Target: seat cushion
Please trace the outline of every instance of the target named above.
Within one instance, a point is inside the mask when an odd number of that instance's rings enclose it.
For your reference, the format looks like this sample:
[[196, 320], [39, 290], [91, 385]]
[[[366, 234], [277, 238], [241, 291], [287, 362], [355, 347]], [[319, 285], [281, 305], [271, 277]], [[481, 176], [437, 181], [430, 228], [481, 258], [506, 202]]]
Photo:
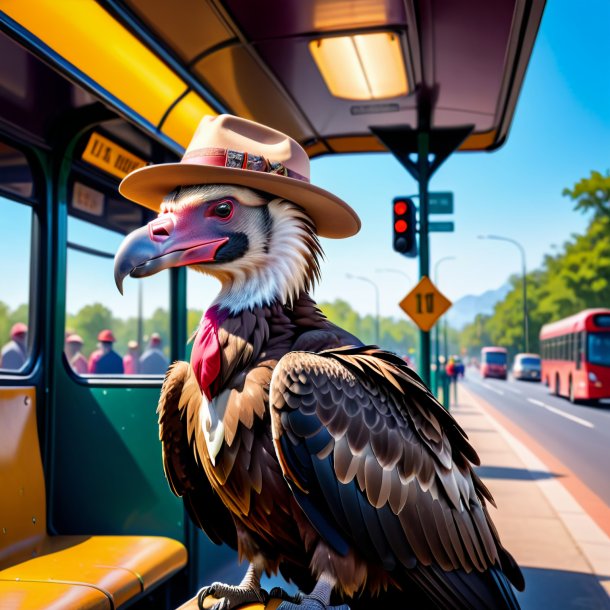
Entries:
[[77, 608], [81, 610], [112, 610], [111, 602], [107, 595], [103, 592], [91, 586], [50, 582], [43, 583], [39, 582], [9, 581], [0, 580], [0, 610], [39, 610], [43, 608], [47, 610], [58, 610], [68, 608]]
[[44, 544], [37, 548], [37, 556], [0, 571], [0, 580], [53, 581], [94, 585], [109, 595], [117, 607], [173, 574], [186, 564], [187, 557], [186, 550], [180, 542], [165, 537], [135, 536], [53, 536], [47, 538]]

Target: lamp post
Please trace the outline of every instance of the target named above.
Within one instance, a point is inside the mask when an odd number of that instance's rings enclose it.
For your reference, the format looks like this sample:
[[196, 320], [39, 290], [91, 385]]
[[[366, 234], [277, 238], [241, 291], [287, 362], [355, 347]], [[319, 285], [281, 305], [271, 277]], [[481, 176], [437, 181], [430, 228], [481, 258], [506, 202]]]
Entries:
[[401, 270], [393, 268], [382, 268], [374, 270], [379, 273], [393, 273], [398, 274], [402, 276], [407, 279], [408, 283], [411, 284], [413, 283], [411, 277], [405, 272]]
[[479, 235], [478, 239], [489, 239], [508, 242], [516, 246], [520, 251], [522, 263], [522, 283], [523, 305], [523, 343], [525, 353], [529, 352], [528, 312], [527, 301], [526, 263], [525, 251], [522, 245], [514, 239], [495, 235]]
[[357, 276], [347, 273], [346, 276], [349, 279], [355, 279], [363, 281], [373, 286], [375, 290], [376, 300], [376, 307], [375, 330], [375, 341], [377, 345], [379, 345], [380, 335], [380, 308], [379, 289], [376, 283], [366, 277], [361, 276]]
[[[440, 321], [435, 326], [435, 349], [436, 371], [434, 386], [434, 393], [438, 396], [439, 373], [440, 361], [440, 329], [439, 331]], [[455, 260], [456, 256], [446, 256], [435, 262], [434, 269], [434, 284], [438, 287], [438, 269], [441, 263], [450, 260]], [[446, 331], [445, 336], [446, 338]]]
[[405, 272], [398, 269], [392, 268], [382, 268], [374, 270], [379, 273], [386, 273], [386, 272], [399, 274], [406, 278], [409, 283], [411, 284], [413, 283], [411, 277]]

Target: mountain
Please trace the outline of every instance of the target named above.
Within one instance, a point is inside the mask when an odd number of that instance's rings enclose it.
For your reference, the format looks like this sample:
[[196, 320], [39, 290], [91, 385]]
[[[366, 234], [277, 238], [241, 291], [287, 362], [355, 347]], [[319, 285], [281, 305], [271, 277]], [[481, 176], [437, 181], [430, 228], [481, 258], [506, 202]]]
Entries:
[[480, 295], [467, 295], [457, 300], [452, 306], [446, 315], [447, 320], [450, 326], [459, 330], [469, 323], [473, 321], [477, 314], [481, 313], [486, 314], [491, 314], [496, 303], [504, 299], [510, 290], [510, 284], [505, 284], [499, 288], [494, 290], [489, 290]]

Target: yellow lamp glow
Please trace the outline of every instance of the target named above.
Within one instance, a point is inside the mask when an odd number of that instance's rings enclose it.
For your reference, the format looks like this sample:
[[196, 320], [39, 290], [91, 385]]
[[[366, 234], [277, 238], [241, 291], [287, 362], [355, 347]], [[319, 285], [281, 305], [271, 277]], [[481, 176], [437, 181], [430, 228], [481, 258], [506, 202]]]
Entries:
[[334, 97], [358, 100], [385, 99], [408, 94], [408, 82], [399, 38], [396, 34], [387, 32], [319, 39], [309, 42], [310, 51], [327, 86]]
[[[157, 56], [116, 20], [96, 0], [36, 0], [20, 1], [0, 0], [0, 9], [36, 36], [69, 62], [155, 126], [159, 123], [167, 110], [186, 90], [187, 84]], [[203, 99], [191, 92], [187, 95], [189, 112], [175, 113], [172, 119], [171, 132], [183, 146], [189, 141], [185, 133], [194, 131], [203, 114], [216, 114]], [[194, 108], [200, 115], [194, 117]]]

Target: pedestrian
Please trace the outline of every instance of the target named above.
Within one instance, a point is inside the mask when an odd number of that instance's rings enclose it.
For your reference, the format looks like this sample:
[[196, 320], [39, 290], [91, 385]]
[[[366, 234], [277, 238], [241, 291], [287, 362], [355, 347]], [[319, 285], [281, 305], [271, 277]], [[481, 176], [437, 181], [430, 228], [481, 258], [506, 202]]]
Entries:
[[111, 330], [105, 329], [98, 334], [99, 348], [91, 354], [88, 364], [88, 372], [92, 374], [123, 374], [124, 370], [123, 361], [119, 354], [113, 348], [113, 344], [116, 340]]
[[128, 353], [123, 357], [124, 373], [133, 375], [139, 373], [139, 346], [138, 342], [134, 340], [130, 340], [128, 343]]
[[82, 354], [83, 340], [78, 334], [72, 333], [67, 336], [65, 343], [65, 354], [69, 364], [72, 369], [76, 374], [81, 375], [87, 374], [88, 370], [88, 365], [86, 357]]
[[[457, 386], [458, 366], [455, 358], [451, 355], [445, 368], [445, 373], [449, 380], [449, 387], [453, 386], [454, 397], [454, 401], [457, 405]], [[449, 389], [449, 393], [452, 391]]]
[[27, 344], [27, 338], [28, 328], [26, 324], [17, 321], [12, 327], [10, 333], [10, 341], [4, 345], [0, 353], [0, 368], [7, 370], [17, 371], [24, 367], [28, 355]]
[[143, 353], [139, 360], [140, 372], [142, 374], [165, 374], [169, 365], [169, 361], [162, 350], [162, 337], [157, 333], [153, 333], [150, 338], [148, 349]]

